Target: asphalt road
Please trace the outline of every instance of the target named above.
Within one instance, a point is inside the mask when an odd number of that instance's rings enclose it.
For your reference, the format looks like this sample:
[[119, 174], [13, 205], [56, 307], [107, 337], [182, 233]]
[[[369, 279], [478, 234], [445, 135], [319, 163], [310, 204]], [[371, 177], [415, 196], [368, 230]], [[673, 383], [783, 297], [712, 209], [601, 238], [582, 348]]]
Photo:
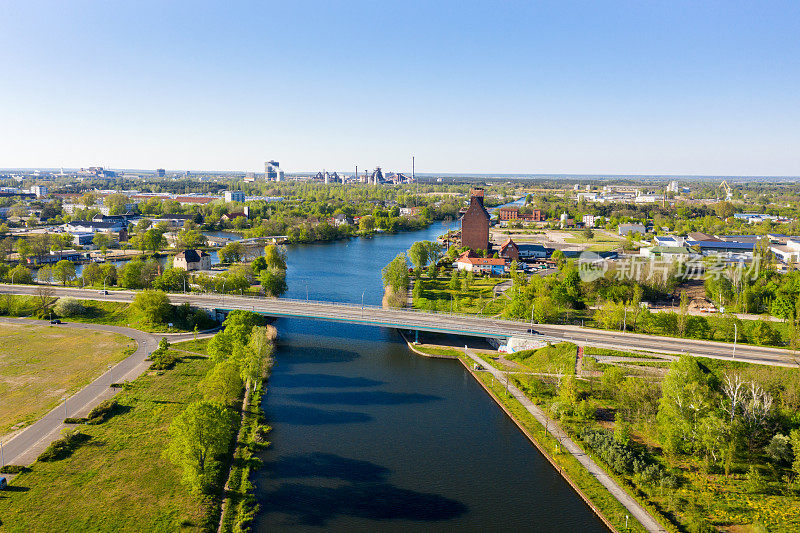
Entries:
[[[734, 351], [734, 344], [699, 340], [625, 333], [572, 326], [536, 324], [532, 326], [537, 334], [529, 334], [530, 323], [469, 315], [438, 314], [408, 309], [385, 309], [380, 307], [275, 298], [259, 298], [227, 295], [190, 293], [168, 295], [174, 304], [187, 302], [194, 306], [224, 310], [243, 309], [278, 317], [310, 318], [387, 327], [473, 336], [506, 338], [510, 336], [542, 340], [569, 341], [578, 344], [623, 350], [650, 351], [672, 354], [686, 354], [723, 359], [733, 359], [753, 363], [786, 366], [800, 366], [795, 353], [786, 349], [761, 347], [738, 344]], [[107, 296], [96, 290], [53, 287], [56, 295], [86, 299], [131, 302], [136, 293], [132, 291], [110, 291]], [[0, 293], [35, 294], [37, 286], [0, 285]]]
[[[66, 323], [53, 327], [84, 329], [113, 332], [132, 338], [137, 342], [137, 348], [135, 352], [115, 365], [72, 396], [66, 400], [66, 415], [64, 402], [33, 424], [17, 434], [7, 442], [3, 443], [3, 457], [5, 464], [13, 464], [28, 465], [34, 462], [43, 449], [51, 442], [60, 437], [61, 430], [66, 427], [63, 421], [66, 416], [82, 416], [102, 401], [115, 395], [119, 390], [110, 388], [111, 382], [120, 382], [133, 380], [147, 370], [150, 363], [144, 360], [157, 348], [161, 337], [166, 336], [171, 342], [194, 338], [194, 333], [177, 335], [156, 335], [129, 328], [105, 325], [72, 323]], [[47, 321], [18, 318], [0, 318], [0, 323], [49, 324]]]

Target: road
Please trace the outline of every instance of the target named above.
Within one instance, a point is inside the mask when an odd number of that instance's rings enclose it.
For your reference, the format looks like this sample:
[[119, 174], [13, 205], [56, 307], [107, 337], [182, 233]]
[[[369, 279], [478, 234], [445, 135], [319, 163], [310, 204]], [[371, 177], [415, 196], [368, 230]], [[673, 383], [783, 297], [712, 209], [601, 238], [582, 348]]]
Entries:
[[[17, 434], [8, 441], [3, 443], [3, 457], [5, 464], [29, 465], [34, 462], [40, 453], [53, 441], [60, 437], [61, 431], [67, 426], [62, 422], [66, 416], [83, 416], [102, 401], [115, 395], [119, 390], [110, 388], [111, 382], [120, 382], [133, 380], [147, 370], [150, 363], [144, 360], [157, 348], [161, 337], [166, 336], [170, 342], [194, 338], [194, 334], [168, 335], [156, 335], [129, 328], [94, 324], [66, 323], [53, 327], [84, 329], [117, 333], [134, 339], [137, 344], [136, 351], [66, 400], [66, 415], [64, 402], [33, 424]], [[48, 324], [50, 322], [17, 318], [1, 318], [0, 323]]]
[[[187, 302], [194, 306], [227, 311], [236, 309], [247, 310], [275, 317], [309, 318], [368, 325], [471, 336], [505, 338], [516, 337], [556, 342], [569, 341], [577, 344], [621, 350], [648, 351], [677, 355], [685, 354], [723, 359], [733, 359], [752, 363], [794, 367], [800, 365], [794, 352], [786, 349], [762, 347], [739, 344], [735, 347], [730, 343], [626, 333], [573, 326], [536, 324], [532, 326], [536, 334], [528, 333], [531, 323], [470, 315], [439, 314], [410, 309], [386, 309], [376, 306], [275, 298], [261, 298], [212, 294], [189, 293], [185, 294], [168, 294], [174, 305]], [[131, 302], [136, 291], [110, 291], [107, 296], [96, 290], [65, 288], [52, 288], [57, 296], [71, 296], [76, 298], [125, 302]], [[2, 284], [0, 294], [35, 294], [38, 287]]]
[[[587, 470], [594, 477], [630, 512], [632, 516], [642, 524], [648, 532], [655, 533], [667, 531], [613, 479], [601, 468], [577, 445], [571, 439], [556, 422], [551, 419], [538, 407], [534, 404], [517, 388], [511, 384], [507, 384], [508, 392], [525, 407], [525, 408], [555, 439], [559, 440], [566, 450], [578, 460]], [[507, 381], [505, 373], [495, 368], [467, 349], [466, 354], [492, 375], [500, 384]]]

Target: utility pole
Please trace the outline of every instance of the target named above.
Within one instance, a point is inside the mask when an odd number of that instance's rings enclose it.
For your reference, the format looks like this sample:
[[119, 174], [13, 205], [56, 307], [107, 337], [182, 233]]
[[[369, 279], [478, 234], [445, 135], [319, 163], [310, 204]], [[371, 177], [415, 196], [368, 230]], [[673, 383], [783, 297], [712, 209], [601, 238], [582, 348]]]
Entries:
[[738, 336], [738, 328], [736, 322], [734, 322], [735, 335], [734, 336], [734, 343], [733, 348], [732, 359], [735, 359], [735, 356], [736, 344]]

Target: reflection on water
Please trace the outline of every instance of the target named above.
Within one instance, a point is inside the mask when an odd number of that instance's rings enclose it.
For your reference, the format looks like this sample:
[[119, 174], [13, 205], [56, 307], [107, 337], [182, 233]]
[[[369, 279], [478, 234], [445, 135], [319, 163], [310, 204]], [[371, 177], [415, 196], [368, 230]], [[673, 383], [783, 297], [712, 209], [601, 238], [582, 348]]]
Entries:
[[[280, 318], [276, 323], [280, 336], [274, 370], [263, 405], [267, 422], [274, 428], [270, 436], [273, 445], [260, 455], [265, 464], [254, 476], [259, 510], [253, 531], [487, 531], [607, 531], [603, 525], [457, 361], [428, 359], [411, 354], [396, 332], [380, 328]], [[317, 286], [319, 293], [329, 289]]]

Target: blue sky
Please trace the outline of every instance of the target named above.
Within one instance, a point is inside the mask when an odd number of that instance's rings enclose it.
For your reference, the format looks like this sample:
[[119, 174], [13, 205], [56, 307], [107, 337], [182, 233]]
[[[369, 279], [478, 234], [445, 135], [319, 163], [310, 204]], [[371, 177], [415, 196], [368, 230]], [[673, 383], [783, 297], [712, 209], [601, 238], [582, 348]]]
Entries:
[[600, 2], [377, 2], [34, 1], [0, 2], [0, 167], [74, 167], [105, 164], [118, 168], [263, 170], [263, 160], [277, 158], [288, 171], [375, 167], [409, 171], [412, 153], [421, 172], [510, 173], [633, 173], [739, 175], [800, 175], [800, 2]]

